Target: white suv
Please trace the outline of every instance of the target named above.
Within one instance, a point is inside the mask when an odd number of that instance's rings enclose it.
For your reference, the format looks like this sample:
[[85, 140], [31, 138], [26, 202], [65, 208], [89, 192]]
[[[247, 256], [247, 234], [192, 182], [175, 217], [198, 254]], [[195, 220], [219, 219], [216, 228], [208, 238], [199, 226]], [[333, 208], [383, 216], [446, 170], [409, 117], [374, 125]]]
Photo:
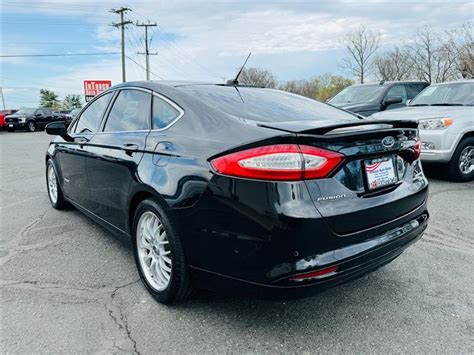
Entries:
[[410, 119], [419, 121], [419, 132], [422, 142], [421, 161], [426, 162], [432, 162], [447, 163], [449, 177], [456, 181], [469, 181], [474, 179], [474, 80], [464, 80], [432, 85], [425, 89], [413, 99], [407, 107], [399, 109], [376, 113], [372, 117], [376, 119]]

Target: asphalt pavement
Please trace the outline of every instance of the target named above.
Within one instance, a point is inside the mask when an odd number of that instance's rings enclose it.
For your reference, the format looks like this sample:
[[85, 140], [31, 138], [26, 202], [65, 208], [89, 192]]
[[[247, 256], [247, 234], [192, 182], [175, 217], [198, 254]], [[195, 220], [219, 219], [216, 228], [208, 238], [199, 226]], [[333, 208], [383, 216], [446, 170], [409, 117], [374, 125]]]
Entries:
[[130, 247], [75, 210], [57, 211], [50, 206], [46, 192], [44, 154], [50, 139], [44, 132], [0, 132], [0, 220], [0, 264], [1, 316], [0, 353], [7, 353], [243, 353], [474, 353], [474, 183], [454, 183], [441, 179], [436, 172], [430, 174], [430, 224], [424, 237], [392, 263], [373, 273], [355, 281], [334, 288], [312, 297], [282, 301], [231, 297], [202, 292], [177, 305], [165, 306], [154, 301], [139, 280]]

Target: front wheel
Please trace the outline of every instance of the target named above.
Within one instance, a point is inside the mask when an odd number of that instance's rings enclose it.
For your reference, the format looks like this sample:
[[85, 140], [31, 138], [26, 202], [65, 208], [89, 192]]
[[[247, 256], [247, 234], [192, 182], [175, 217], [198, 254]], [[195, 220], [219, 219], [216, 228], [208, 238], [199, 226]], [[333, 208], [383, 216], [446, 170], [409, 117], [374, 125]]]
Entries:
[[458, 181], [462, 182], [474, 180], [474, 137], [468, 137], [461, 140], [450, 162], [449, 161], [448, 171], [450, 179], [454, 181]]
[[136, 264], [141, 278], [148, 291], [161, 303], [170, 304], [189, 295], [191, 289], [188, 269], [186, 263], [183, 249], [177, 228], [173, 221], [172, 216], [161, 207], [156, 199], [146, 199], [139, 204], [135, 213], [132, 231], [134, 239], [133, 244]]

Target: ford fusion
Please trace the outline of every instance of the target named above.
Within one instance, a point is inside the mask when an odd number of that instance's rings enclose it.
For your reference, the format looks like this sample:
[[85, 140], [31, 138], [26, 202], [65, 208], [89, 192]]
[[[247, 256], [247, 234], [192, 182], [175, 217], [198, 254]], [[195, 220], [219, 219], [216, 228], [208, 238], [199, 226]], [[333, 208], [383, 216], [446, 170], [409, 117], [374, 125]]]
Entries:
[[48, 148], [45, 160], [48, 193], [52, 206], [57, 209], [73, 206], [114, 233], [132, 240], [136, 264], [144, 285], [159, 302], [170, 303], [189, 295], [193, 288], [254, 295], [305, 294], [312, 290], [320, 290], [358, 277], [389, 263], [420, 238], [427, 225], [427, 182], [419, 162], [420, 148], [416, 122], [399, 120], [376, 121], [361, 120], [350, 113], [310, 99], [276, 90], [229, 85], [161, 82], [135, 82], [118, 85], [101, 94], [86, 106], [67, 129], [62, 121], [48, 124], [47, 132], [56, 136]]

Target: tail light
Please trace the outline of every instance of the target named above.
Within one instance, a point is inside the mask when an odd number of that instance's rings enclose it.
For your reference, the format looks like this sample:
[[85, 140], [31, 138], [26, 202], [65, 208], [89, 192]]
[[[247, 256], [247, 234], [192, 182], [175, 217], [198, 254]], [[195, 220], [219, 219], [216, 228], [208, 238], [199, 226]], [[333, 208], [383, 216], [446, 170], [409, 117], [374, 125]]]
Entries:
[[414, 152], [415, 160], [419, 158], [421, 153], [421, 141], [419, 137], [417, 137], [414, 147]]
[[211, 164], [215, 171], [221, 174], [252, 179], [269, 180], [289, 181], [322, 178], [328, 176], [344, 159], [343, 155], [335, 152], [319, 148], [309, 146], [293, 144], [281, 144], [258, 147], [229, 154], [212, 160]]

